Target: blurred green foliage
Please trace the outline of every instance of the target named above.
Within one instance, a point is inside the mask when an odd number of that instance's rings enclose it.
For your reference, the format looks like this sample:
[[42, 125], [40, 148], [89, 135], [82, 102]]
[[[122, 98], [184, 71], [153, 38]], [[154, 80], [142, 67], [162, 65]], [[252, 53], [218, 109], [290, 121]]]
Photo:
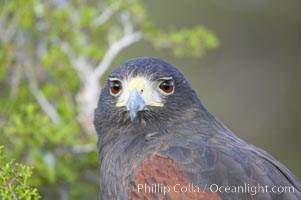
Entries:
[[167, 33], [159, 32], [153, 33], [148, 35], [149, 38], [153, 38], [152, 40], [155, 47], [160, 48], [171, 48], [174, 55], [179, 56], [202, 56], [205, 49], [209, 49], [218, 48], [219, 42], [213, 32], [209, 30], [202, 26], [199, 26], [189, 30], [184, 29], [176, 32]]
[[36, 188], [32, 187], [31, 186], [32, 168], [18, 163], [16, 163], [12, 160], [8, 159], [7, 157], [3, 155], [3, 146], [0, 146], [0, 199], [7, 200], [25, 199], [28, 200], [36, 200], [40, 199], [40, 195], [38, 193]]
[[[78, 119], [79, 110], [76, 98], [81, 89], [85, 85], [73, 62], [77, 58], [82, 58], [95, 68], [102, 60], [112, 42], [121, 38], [126, 31], [123, 23], [130, 23], [129, 27], [142, 32], [145, 40], [160, 48], [170, 48], [176, 56], [202, 56], [204, 50], [217, 47], [218, 41], [212, 32], [201, 26], [191, 29], [161, 31], [155, 28], [148, 17], [143, 5], [139, 0], [97, 1], [64, 0], [60, 1], [51, 0], [47, 1], [35, 0], [24, 1], [16, 0], [1, 0], [0, 15], [0, 123], [1, 145], [5, 146], [5, 155], [9, 158], [15, 158], [18, 162], [34, 166], [34, 170], [1, 158], [1, 182], [11, 180], [15, 177], [20, 177], [18, 184], [14, 185], [14, 190], [20, 199], [39, 199], [37, 191], [26, 186], [30, 176], [30, 181], [39, 191], [43, 199], [98, 199], [99, 186], [97, 153], [96, 146], [96, 135], [85, 130], [83, 125]], [[45, 100], [58, 114], [60, 118], [54, 121], [41, 105]], [[12, 196], [11, 191], [0, 189], [0, 194]], [[123, 21], [125, 14], [127, 19]]]

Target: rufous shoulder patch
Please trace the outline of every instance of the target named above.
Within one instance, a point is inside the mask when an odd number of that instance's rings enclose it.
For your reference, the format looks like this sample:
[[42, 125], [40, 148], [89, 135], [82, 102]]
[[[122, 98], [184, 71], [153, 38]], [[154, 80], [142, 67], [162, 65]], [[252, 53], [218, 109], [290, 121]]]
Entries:
[[190, 181], [185, 175], [179, 165], [172, 159], [168, 157], [164, 157], [154, 154], [149, 157], [145, 158], [136, 169], [133, 177], [129, 184], [129, 199], [136, 200], [221, 200], [221, 197], [216, 193], [209, 192], [198, 186], [194, 185]]

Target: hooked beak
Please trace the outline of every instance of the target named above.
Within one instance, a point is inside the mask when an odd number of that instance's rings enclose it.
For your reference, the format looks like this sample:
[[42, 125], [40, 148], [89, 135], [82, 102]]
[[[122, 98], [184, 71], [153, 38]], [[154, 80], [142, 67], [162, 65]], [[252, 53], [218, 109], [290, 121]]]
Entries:
[[130, 116], [132, 123], [137, 117], [137, 113], [142, 110], [144, 110], [145, 106], [145, 102], [141, 95], [139, 93], [137, 89], [135, 88], [133, 88], [126, 103], [127, 110], [130, 112]]

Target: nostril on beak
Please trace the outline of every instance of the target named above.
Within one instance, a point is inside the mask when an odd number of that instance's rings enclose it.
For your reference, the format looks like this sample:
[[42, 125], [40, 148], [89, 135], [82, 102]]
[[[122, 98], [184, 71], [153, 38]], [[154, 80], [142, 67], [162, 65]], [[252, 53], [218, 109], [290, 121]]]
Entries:
[[143, 99], [136, 88], [134, 88], [131, 92], [127, 102], [126, 105], [126, 106], [130, 113], [131, 121], [134, 121], [136, 119], [137, 115], [137, 113], [145, 108], [145, 103]]

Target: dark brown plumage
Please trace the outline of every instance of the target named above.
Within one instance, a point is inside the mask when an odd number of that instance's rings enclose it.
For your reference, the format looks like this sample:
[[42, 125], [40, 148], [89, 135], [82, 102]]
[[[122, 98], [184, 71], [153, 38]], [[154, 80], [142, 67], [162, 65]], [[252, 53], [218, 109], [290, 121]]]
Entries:
[[[98, 143], [100, 167], [101, 199], [105, 200], [146, 199], [155, 199], [190, 200], [194, 199], [215, 200], [246, 200], [253, 199], [294, 200], [301, 199], [301, 185], [290, 171], [266, 152], [243, 141], [233, 134], [230, 130], [207, 111], [199, 100], [195, 92], [183, 75], [175, 68], [161, 59], [153, 58], [137, 58], [126, 62], [112, 72], [105, 86], [102, 91], [96, 111], [94, 123], [98, 134]], [[292, 188], [282, 192], [272, 191], [273, 189], [286, 188]], [[233, 189], [226, 193], [226, 187]], [[260, 186], [267, 188], [266, 192]], [[220, 190], [216, 191], [218, 185]]]

